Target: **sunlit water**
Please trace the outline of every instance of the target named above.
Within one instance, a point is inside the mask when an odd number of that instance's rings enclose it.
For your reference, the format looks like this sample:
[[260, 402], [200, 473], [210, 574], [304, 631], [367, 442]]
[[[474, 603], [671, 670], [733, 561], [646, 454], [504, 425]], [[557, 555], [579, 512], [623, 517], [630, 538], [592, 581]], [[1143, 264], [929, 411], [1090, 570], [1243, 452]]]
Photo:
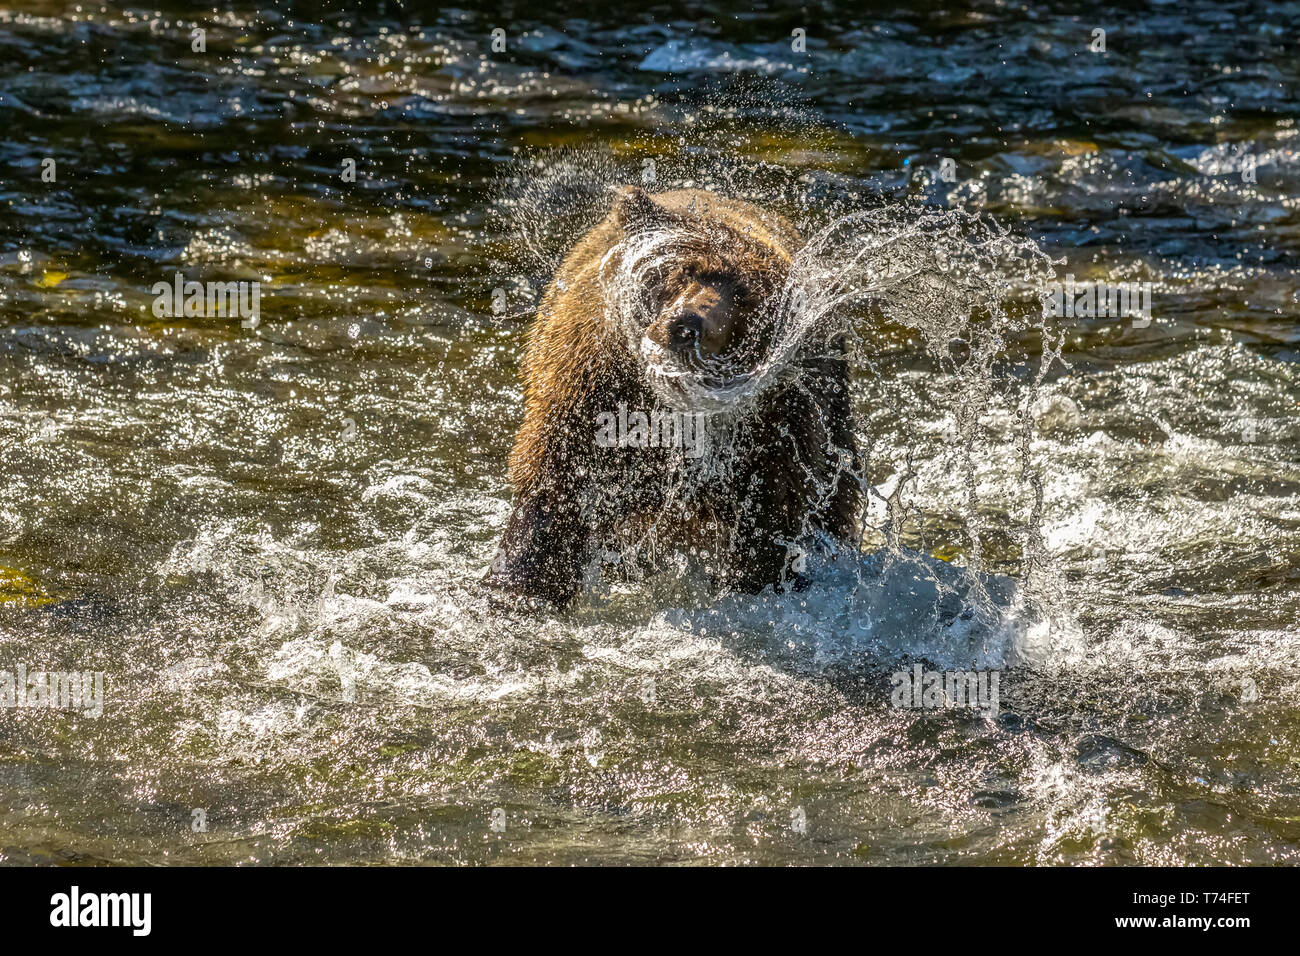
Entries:
[[[104, 671], [104, 714], [0, 710], [0, 859], [9, 862], [535, 862], [1192, 863], [1300, 861], [1300, 415], [1295, 5], [1170, 4], [1076, 20], [1074, 8], [930, 7], [873, 16], [854, 6], [807, 21], [711, 4], [718, 25], [692, 31], [685, 12], [652, 20], [595, 6], [547, 21], [429, 10], [354, 17], [312, 7], [191, 17], [39, 2], [0, 16], [0, 668]], [[717, 596], [691, 571], [601, 586], [569, 613], [503, 611], [480, 587], [510, 506], [505, 460], [522, 408], [517, 368], [528, 320], [558, 254], [597, 216], [606, 184], [643, 181], [651, 159], [656, 183], [708, 188], [774, 203], [815, 237], [803, 276], [869, 278], [846, 265], [876, 237], [909, 237], [872, 260], [906, 268], [933, 248], [926, 282], [871, 299], [855, 329], [857, 402], [872, 494], [863, 555], [812, 556], [808, 591]], [[1033, 294], [1044, 259], [1081, 280], [1152, 282], [1155, 320], [1041, 319]], [[999, 711], [894, 709], [890, 675], [915, 666], [1000, 672]], [[154, 318], [152, 285], [185, 277], [262, 281], [262, 318]], [[978, 222], [1009, 230], [1020, 259], [979, 273], [959, 261], [986, 236]], [[839, 317], [844, 288], [807, 282], [808, 316]], [[991, 283], [972, 301], [942, 291], [957, 275]], [[1106, 55], [1086, 50], [1093, 26], [1109, 29]], [[793, 27], [808, 30], [808, 53], [790, 52]], [[490, 54], [492, 28], [507, 30], [508, 52]], [[206, 27], [206, 52], [191, 50], [192, 27]]]

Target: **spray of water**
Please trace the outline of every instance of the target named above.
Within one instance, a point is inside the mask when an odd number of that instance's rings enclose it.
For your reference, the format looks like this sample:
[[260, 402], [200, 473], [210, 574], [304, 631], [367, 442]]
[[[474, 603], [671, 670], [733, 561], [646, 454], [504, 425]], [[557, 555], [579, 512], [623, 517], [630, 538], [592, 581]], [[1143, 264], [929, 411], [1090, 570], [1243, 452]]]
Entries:
[[[806, 201], [790, 209], [789, 197], [749, 193], [738, 196], [798, 218], [807, 236], [781, 284], [765, 303], [761, 320], [771, 332], [765, 353], [738, 361], [695, 362], [688, 368], [670, 362], [643, 333], [652, 319], [654, 282], [682, 246], [720, 239], [688, 221], [634, 233], [608, 254], [601, 270], [608, 319], [623, 329], [630, 353], [644, 363], [653, 386], [666, 403], [735, 421], [805, 358], [847, 340], [861, 409], [882, 392], [878, 331], [885, 326], [907, 329], [929, 357], [937, 394], [942, 388], [951, 420], [946, 442], [964, 486], [963, 500], [948, 505], [959, 516], [963, 543], [956, 575], [935, 573], [933, 560], [904, 544], [923, 517], [914, 497], [915, 463], [910, 454], [887, 489], [864, 477], [888, 463], [872, 461], [878, 445], [864, 422], [859, 428], [860, 460], [843, 465], [851, 480], [862, 481], [868, 508], [863, 517], [863, 548], [885, 546], [886, 561], [911, 563], [944, 596], [959, 591], [968, 615], [992, 628], [1007, 615], [1005, 594], [995, 600], [987, 586], [985, 551], [989, 539], [1016, 542], [1020, 605], [1057, 605], [1040, 533], [1042, 489], [1031, 455], [1034, 432], [1032, 409], [1044, 376], [1060, 358], [1060, 334], [1046, 323], [1037, 291], [1054, 278], [1054, 263], [1029, 239], [1018, 237], [993, 220], [962, 210], [898, 202], [821, 214]], [[578, 218], [594, 223], [608, 204], [609, 186], [635, 180], [610, 160], [581, 160], [568, 153], [515, 193], [516, 227], [530, 234], [529, 248], [553, 264], [555, 243], [538, 237], [543, 223], [557, 221], [552, 209], [584, 195], [591, 208]], [[995, 508], [983, 499], [980, 479], [993, 455], [1003, 456], [1004, 482]], [[1013, 462], [1006, 463], [1007, 445], [989, 440], [990, 422], [1013, 420]], [[700, 185], [698, 178], [673, 182], [661, 167], [655, 191]], [[997, 561], [999, 572], [1010, 568], [1004, 555]]]
[[[978, 616], [996, 614], [979, 579], [988, 516], [978, 493], [979, 456], [993, 453], [983, 435], [984, 422], [1009, 406], [1017, 422], [1015, 449], [1020, 492], [1030, 498], [1018, 531], [1022, 585], [1042, 601], [1053, 578], [1043, 576], [1046, 555], [1040, 532], [1043, 490], [1030, 456], [1035, 424], [1031, 412], [1044, 376], [1060, 358], [1061, 334], [1047, 324], [1036, 291], [1054, 277], [1054, 262], [1030, 240], [1013, 236], [996, 221], [961, 210], [899, 204], [844, 214], [812, 236], [798, 254], [775, 308], [781, 334], [765, 365], [754, 375], [753, 389], [758, 390], [808, 344], [847, 333], [853, 339], [855, 366], [869, 380], [881, 376], [872, 359], [874, 321], [883, 320], [913, 330], [941, 371], [951, 379], [952, 443], [964, 478], [966, 494], [961, 514], [967, 539], [966, 566], [973, 578], [970, 599]], [[997, 369], [1011, 345], [1028, 337], [1038, 339], [1040, 353], [1027, 386], [1018, 397]], [[906, 490], [911, 474], [904, 474], [884, 503], [886, 515], [881, 530], [892, 554], [904, 556], [899, 536], [907, 510]], [[870, 454], [870, 435], [864, 444]]]

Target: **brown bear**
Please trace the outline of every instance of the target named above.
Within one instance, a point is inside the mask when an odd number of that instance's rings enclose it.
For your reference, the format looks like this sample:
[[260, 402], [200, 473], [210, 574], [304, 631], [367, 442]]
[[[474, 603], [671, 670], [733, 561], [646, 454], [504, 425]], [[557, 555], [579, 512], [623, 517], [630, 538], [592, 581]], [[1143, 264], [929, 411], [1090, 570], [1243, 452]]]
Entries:
[[788, 221], [752, 204], [690, 188], [650, 195], [637, 187], [620, 187], [609, 215], [572, 248], [544, 296], [522, 363], [526, 412], [510, 458], [515, 503], [488, 580], [497, 587], [564, 607], [581, 591], [585, 574], [613, 549], [647, 560], [672, 548], [700, 554], [723, 586], [748, 592], [802, 584], [795, 559], [803, 544], [819, 532], [853, 543], [860, 496], [845, 347], [839, 338], [802, 345], [755, 393], [733, 400], [754, 377], [780, 332], [787, 277], [802, 240]]

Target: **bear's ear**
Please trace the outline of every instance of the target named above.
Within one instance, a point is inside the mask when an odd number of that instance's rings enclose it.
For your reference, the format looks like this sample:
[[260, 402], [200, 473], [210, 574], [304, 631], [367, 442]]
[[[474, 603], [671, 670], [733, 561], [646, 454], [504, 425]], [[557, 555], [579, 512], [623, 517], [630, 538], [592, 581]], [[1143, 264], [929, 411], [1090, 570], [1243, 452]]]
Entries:
[[615, 197], [613, 209], [616, 220], [625, 232], [670, 225], [678, 221], [680, 217], [656, 201], [641, 188], [633, 186], [612, 187]]

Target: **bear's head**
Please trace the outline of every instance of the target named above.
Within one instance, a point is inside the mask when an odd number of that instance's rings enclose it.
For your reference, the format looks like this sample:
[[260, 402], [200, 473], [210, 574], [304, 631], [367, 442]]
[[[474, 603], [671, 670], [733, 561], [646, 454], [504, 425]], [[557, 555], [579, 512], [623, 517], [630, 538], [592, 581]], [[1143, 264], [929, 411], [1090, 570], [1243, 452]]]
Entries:
[[627, 237], [622, 283], [633, 291], [629, 311], [635, 316], [630, 333], [640, 338], [639, 346], [657, 391], [672, 404], [693, 404], [688, 393], [710, 388], [718, 389], [753, 372], [765, 357], [774, 332], [775, 299], [789, 272], [790, 257], [763, 236], [760, 225], [701, 202], [691, 204], [651, 195], [635, 187], [622, 187], [617, 193], [613, 214]]

